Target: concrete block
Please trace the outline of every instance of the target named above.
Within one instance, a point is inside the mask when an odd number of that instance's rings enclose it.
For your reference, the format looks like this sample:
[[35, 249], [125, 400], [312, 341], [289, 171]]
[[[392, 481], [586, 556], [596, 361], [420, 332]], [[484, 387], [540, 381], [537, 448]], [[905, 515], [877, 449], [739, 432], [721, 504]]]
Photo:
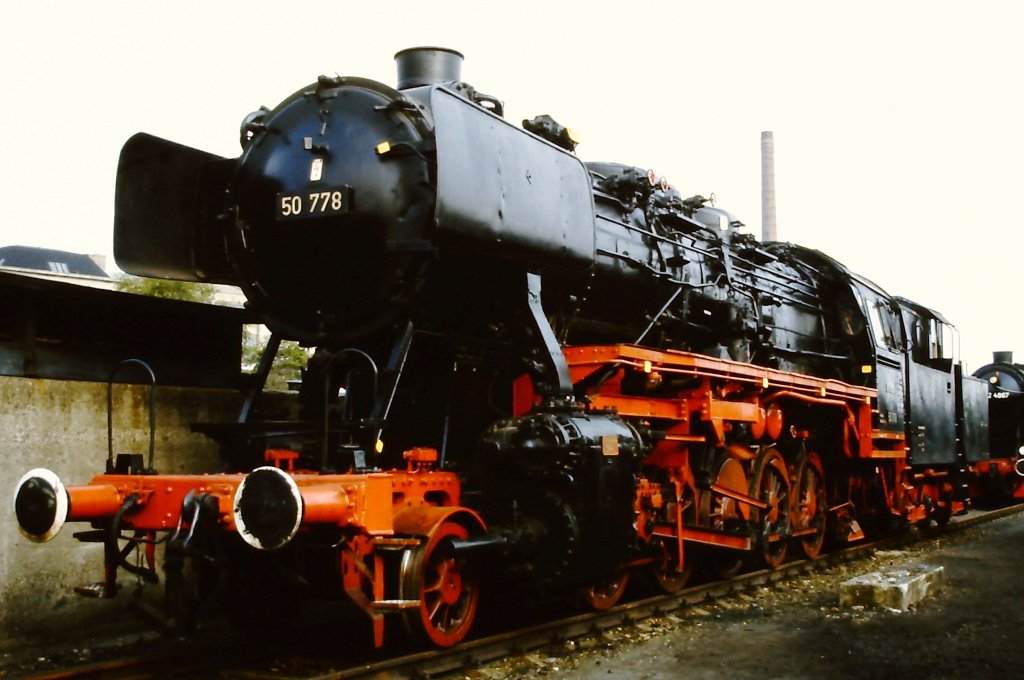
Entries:
[[840, 585], [840, 607], [851, 607], [857, 605], [883, 607], [904, 611], [921, 600], [941, 586], [944, 574], [944, 567], [925, 564], [912, 564], [889, 567], [845, 581]]

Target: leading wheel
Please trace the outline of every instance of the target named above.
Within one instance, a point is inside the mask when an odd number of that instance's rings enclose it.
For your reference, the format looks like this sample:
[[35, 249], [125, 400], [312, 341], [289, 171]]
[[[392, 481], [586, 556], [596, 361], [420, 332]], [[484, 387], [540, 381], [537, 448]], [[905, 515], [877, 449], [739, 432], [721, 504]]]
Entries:
[[401, 598], [407, 600], [419, 600], [419, 606], [402, 612], [410, 635], [426, 640], [439, 647], [450, 647], [462, 641], [471, 629], [477, 610], [480, 590], [478, 577], [468, 569], [466, 560], [457, 558], [452, 554], [450, 540], [468, 538], [468, 531], [462, 526], [453, 522], [444, 522], [433, 532], [426, 544], [405, 553], [401, 562], [400, 581]]
[[760, 535], [760, 548], [757, 554], [768, 568], [776, 568], [782, 563], [786, 555], [789, 524], [789, 484], [787, 467], [781, 454], [777, 449], [771, 448], [762, 453], [755, 462], [750, 485], [750, 495], [759, 500], [768, 504], [768, 509], [752, 508], [751, 522], [757, 529]]

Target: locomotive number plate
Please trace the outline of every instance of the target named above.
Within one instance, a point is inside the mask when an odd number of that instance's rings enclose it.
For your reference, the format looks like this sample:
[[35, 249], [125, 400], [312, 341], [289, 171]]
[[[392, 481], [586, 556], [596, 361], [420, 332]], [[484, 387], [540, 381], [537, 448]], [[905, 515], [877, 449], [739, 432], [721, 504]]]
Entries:
[[346, 186], [338, 188], [332, 188], [293, 194], [278, 194], [276, 200], [276, 220], [282, 220], [297, 219], [344, 214], [350, 211], [352, 200], [351, 187]]

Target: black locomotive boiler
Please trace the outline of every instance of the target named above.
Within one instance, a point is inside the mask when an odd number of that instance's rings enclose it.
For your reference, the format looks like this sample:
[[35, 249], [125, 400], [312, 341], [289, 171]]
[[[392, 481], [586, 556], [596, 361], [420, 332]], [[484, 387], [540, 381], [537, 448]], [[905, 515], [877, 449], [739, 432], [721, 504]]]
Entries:
[[226, 473], [213, 478], [143, 474], [115, 465], [83, 487], [66, 487], [52, 471], [32, 470], [18, 487], [15, 502], [21, 528], [32, 540], [48, 540], [67, 519], [89, 521], [106, 531], [106, 594], [114, 595], [125, 537], [168, 534], [166, 580], [174, 613], [190, 610], [194, 589], [182, 587], [180, 563], [190, 558], [222, 577], [224, 588], [254, 575], [290, 573], [308, 596], [348, 599], [367, 613], [381, 643], [386, 614], [398, 613], [411, 631], [438, 645], [456, 644], [470, 632], [487, 578], [537, 598], [577, 592], [594, 608], [616, 604], [631, 574], [642, 574], [665, 591], [679, 590], [697, 563], [724, 577], [752, 561], [776, 567], [792, 546], [813, 557], [827, 540], [854, 541], [874, 526], [946, 520], [967, 506], [969, 471], [989, 458], [985, 381], [965, 375], [952, 355], [951, 326], [933, 310], [891, 295], [823, 253], [787, 243], [761, 243], [741, 231], [739, 220], [701, 196], [686, 198], [654, 172], [621, 164], [581, 162], [572, 133], [545, 115], [517, 126], [503, 118], [502, 102], [460, 81], [461, 54], [438, 47], [399, 52], [397, 88], [357, 77], [323, 77], [273, 108], [256, 110], [242, 122], [240, 157], [229, 160], [140, 133], [125, 143], [118, 171], [114, 236], [117, 264], [134, 275], [237, 284], [274, 333], [269, 355], [285, 337], [315, 348], [291, 420], [266, 422], [254, 393], [236, 423], [199, 426], [223, 443]]

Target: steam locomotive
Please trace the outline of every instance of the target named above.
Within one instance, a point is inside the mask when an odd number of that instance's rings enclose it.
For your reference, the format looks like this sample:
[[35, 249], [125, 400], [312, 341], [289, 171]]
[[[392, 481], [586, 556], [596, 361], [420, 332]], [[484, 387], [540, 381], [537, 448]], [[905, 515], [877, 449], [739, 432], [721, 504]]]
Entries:
[[[592, 608], [618, 603], [632, 574], [670, 593], [682, 589], [695, 565], [725, 578], [751, 562], [777, 567], [791, 548], [816, 556], [827, 541], [847, 542], [895, 524], [944, 522], [968, 506], [978, 470], [1006, 476], [989, 448], [989, 381], [965, 374], [952, 355], [954, 329], [939, 313], [887, 292], [821, 252], [786, 243], [761, 243], [740, 231], [740, 221], [702, 196], [685, 197], [653, 172], [621, 164], [581, 162], [572, 132], [545, 115], [516, 126], [504, 118], [502, 102], [461, 81], [462, 54], [439, 47], [398, 52], [398, 88], [359, 77], [322, 77], [272, 109], [254, 111], [241, 123], [241, 156], [230, 160], [139, 133], [121, 153], [116, 186], [115, 255], [120, 268], [137, 275], [238, 285], [274, 333], [258, 374], [264, 379], [282, 337], [315, 348], [288, 420], [261, 419], [259, 389], [246, 400], [237, 423], [199, 425], [221, 443], [227, 474], [161, 476], [133, 456], [120, 456], [85, 486], [66, 486], [51, 470], [30, 470], [15, 490], [15, 510], [23, 533], [33, 541], [49, 541], [67, 520], [94, 524], [81, 538], [105, 543], [105, 577], [98, 594], [114, 597], [119, 570], [159, 581], [154, 544], [162, 541], [169, 616], [186, 623], [195, 604], [186, 561], [245, 605], [240, 584], [271, 579], [284, 608], [301, 594], [349, 600], [368, 615], [380, 646], [387, 616], [399, 616], [412, 634], [438, 646], [455, 645], [470, 633], [484, 588], [497, 582], [535, 599], [576, 593]], [[145, 555], [140, 567], [127, 557], [134, 549]]]
[[1024, 401], [1024, 366], [1013, 361], [1013, 352], [994, 352], [992, 362], [977, 369], [973, 375], [989, 384], [990, 442], [988, 458], [977, 462], [971, 467], [971, 497], [997, 503], [1010, 501], [1024, 497]]

